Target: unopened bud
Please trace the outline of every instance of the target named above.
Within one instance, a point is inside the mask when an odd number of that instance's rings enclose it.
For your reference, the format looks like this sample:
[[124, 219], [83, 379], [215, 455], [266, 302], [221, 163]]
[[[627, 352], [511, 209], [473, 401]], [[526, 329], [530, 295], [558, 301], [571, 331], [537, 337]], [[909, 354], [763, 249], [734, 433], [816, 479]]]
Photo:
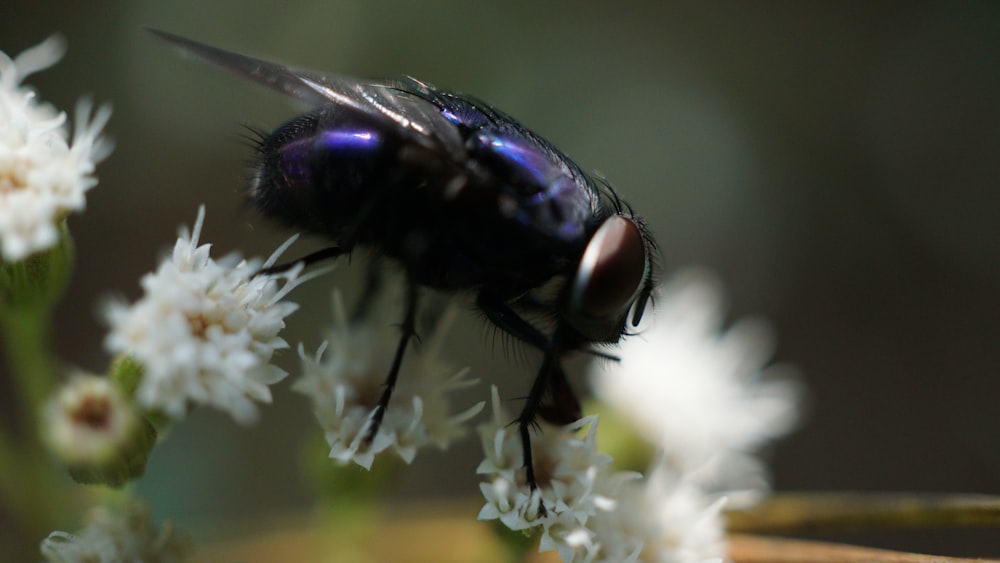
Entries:
[[50, 402], [46, 410], [44, 437], [51, 450], [67, 467], [75, 481], [87, 484], [103, 484], [118, 487], [143, 474], [148, 456], [156, 440], [156, 431], [121, 394], [115, 384], [107, 378], [90, 375], [76, 375], [66, 384]]

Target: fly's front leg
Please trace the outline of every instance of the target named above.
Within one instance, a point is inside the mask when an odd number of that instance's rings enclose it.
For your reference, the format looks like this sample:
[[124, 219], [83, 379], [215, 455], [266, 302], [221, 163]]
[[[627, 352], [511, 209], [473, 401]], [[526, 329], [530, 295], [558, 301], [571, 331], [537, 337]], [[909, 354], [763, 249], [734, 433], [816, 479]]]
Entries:
[[549, 395], [551, 399], [551, 403], [539, 405], [537, 413], [542, 418], [550, 423], [564, 426], [572, 423], [582, 418], [582, 408], [565, 375], [560, 358], [555, 357], [550, 373], [547, 378]]
[[[530, 428], [535, 425], [536, 416], [542, 415], [545, 419], [555, 423], [571, 422], [578, 418], [579, 404], [568, 384], [560, 364], [561, 353], [553, 344], [552, 340], [520, 316], [506, 303], [481, 293], [477, 299], [477, 305], [493, 323], [506, 332], [543, 352], [543, 361], [532, 385], [521, 412], [516, 420], [522, 444], [523, 460], [526, 473], [526, 480], [531, 491], [538, 488], [533, 459], [530, 437]], [[551, 393], [556, 403], [551, 407], [543, 407], [542, 401], [547, 392]], [[543, 503], [539, 503], [539, 515], [545, 516], [547, 511]]]

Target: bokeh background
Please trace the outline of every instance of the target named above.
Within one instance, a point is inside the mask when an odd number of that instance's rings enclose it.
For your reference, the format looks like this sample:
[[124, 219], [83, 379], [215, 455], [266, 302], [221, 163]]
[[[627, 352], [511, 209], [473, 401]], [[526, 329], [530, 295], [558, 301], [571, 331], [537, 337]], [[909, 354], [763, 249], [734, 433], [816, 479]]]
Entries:
[[[715, 270], [729, 290], [729, 315], [769, 317], [779, 337], [775, 360], [800, 366], [810, 392], [803, 428], [771, 452], [778, 489], [1000, 492], [1000, 3], [661, 3], [657, 4], [393, 2], [33, 2], [8, 0], [0, 4], [0, 48], [13, 55], [58, 30], [68, 38], [69, 53], [60, 65], [31, 79], [44, 98], [67, 110], [84, 92], [115, 105], [109, 130], [118, 143], [114, 155], [99, 167], [100, 185], [89, 194], [87, 212], [70, 220], [79, 251], [73, 286], [58, 313], [55, 339], [60, 358], [68, 364], [101, 371], [107, 364], [98, 306], [107, 295], [138, 296], [138, 280], [173, 242], [178, 225], [193, 222], [198, 204], [208, 205], [205, 239], [221, 251], [264, 256], [288, 235], [244, 209], [239, 195], [250, 151], [240, 137], [243, 124], [271, 129], [298, 111], [280, 96], [179, 56], [141, 30], [146, 26], [166, 29], [217, 45], [299, 66], [363, 76], [408, 75], [487, 99], [553, 141], [584, 167], [604, 173], [647, 219], [658, 238], [668, 270], [698, 264]], [[219, 414], [196, 412], [156, 451], [140, 488], [159, 516], [186, 526], [307, 510], [313, 500], [300, 470], [302, 442], [317, 433], [304, 398], [290, 392], [285, 382], [257, 428], [241, 429]], [[401, 499], [477, 494], [474, 470], [479, 454], [472, 440], [455, 452], [422, 454], [391, 493]], [[454, 338], [456, 363], [468, 363], [485, 382], [497, 381], [509, 397], [524, 393], [533, 370], [492, 349], [490, 333], [469, 314]], [[847, 540], [958, 555], [1000, 551], [996, 531], [835, 536]], [[327, 318], [331, 284], [355, 290], [357, 272], [341, 266], [334, 275], [295, 292], [304, 308], [292, 318], [287, 340], [315, 349]], [[294, 375], [298, 361], [291, 350], [281, 360]], [[322, 243], [305, 241], [296, 250], [304, 252]]]

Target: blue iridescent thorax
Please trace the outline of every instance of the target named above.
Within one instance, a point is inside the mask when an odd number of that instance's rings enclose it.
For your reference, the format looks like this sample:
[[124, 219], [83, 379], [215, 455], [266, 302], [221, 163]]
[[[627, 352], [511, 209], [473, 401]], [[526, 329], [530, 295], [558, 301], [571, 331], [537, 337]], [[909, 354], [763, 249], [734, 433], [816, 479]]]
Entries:
[[493, 165], [498, 174], [504, 176], [510, 190], [515, 197], [513, 204], [502, 206], [501, 211], [522, 224], [538, 230], [550, 236], [569, 241], [586, 235], [588, 220], [592, 220], [598, 208], [596, 191], [584, 173], [560, 152], [511, 118], [483, 105], [454, 95], [443, 93], [434, 100], [443, 106], [441, 110], [443, 116], [467, 132], [469, 149], [475, 157]]

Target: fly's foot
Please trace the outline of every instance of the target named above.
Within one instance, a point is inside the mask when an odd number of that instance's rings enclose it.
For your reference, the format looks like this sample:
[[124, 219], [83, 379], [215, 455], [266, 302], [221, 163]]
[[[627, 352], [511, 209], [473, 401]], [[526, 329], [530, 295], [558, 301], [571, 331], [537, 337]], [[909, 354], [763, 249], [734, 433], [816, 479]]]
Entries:
[[537, 425], [533, 417], [526, 417], [522, 416], [517, 420], [522, 444], [523, 461], [526, 473], [526, 482], [529, 488], [530, 493], [533, 494], [538, 491], [538, 515], [541, 519], [549, 515], [541, 496], [540, 490], [535, 473], [530, 438], [530, 428]]

